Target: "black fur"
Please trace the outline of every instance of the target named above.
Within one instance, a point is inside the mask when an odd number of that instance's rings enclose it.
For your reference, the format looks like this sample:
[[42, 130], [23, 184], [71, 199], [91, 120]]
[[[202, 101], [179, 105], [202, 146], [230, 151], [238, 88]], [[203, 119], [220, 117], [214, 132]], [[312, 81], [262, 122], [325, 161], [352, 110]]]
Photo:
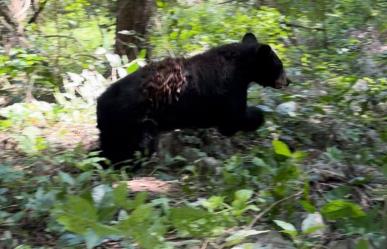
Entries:
[[200, 128], [217, 127], [222, 134], [230, 136], [239, 131], [254, 131], [264, 122], [263, 113], [256, 107], [247, 107], [247, 90], [249, 83], [256, 82], [264, 86], [280, 88], [288, 84], [281, 61], [268, 45], [258, 43], [254, 35], [250, 33], [244, 36], [242, 42], [220, 46], [190, 58], [168, 59], [163, 61], [150, 64], [113, 84], [97, 99], [97, 121], [100, 132], [100, 144], [103, 155], [115, 163], [131, 158], [136, 150], [153, 154], [156, 148], [157, 137], [160, 132], [181, 128]]

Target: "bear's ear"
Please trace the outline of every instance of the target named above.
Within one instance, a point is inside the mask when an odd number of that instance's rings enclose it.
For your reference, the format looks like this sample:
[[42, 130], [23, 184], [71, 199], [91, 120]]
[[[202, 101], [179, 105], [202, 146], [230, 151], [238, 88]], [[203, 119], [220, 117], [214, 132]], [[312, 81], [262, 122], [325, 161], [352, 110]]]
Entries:
[[263, 44], [259, 47], [258, 54], [262, 56], [266, 56], [270, 54], [272, 50], [270, 46], [266, 44]]
[[246, 33], [243, 38], [242, 41], [242, 43], [253, 44], [257, 44], [258, 42], [258, 41], [254, 34], [252, 33]]

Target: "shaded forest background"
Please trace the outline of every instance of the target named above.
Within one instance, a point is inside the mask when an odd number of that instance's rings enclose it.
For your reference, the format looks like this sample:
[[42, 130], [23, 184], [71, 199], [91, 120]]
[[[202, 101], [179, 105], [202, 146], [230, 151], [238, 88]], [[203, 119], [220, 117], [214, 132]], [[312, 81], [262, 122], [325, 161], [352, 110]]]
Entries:
[[[71, 0], [0, 0], [0, 248], [235, 248], [330, 248], [387, 249], [387, 45], [386, 2], [381, 0], [272, 0], [206, 0]], [[146, 160], [140, 155], [135, 159], [144, 165], [139, 172], [132, 173], [129, 166], [120, 170], [102, 169], [98, 162], [104, 159], [89, 150], [97, 148], [97, 131], [95, 127], [95, 99], [111, 83], [145, 65], [151, 60], [181, 56], [188, 57], [218, 45], [239, 41], [245, 32], [254, 32], [260, 41], [270, 44], [282, 59], [293, 83], [285, 92], [253, 86], [249, 89], [249, 104], [261, 106], [267, 117], [266, 125], [253, 133], [241, 133], [231, 138], [224, 138], [214, 130], [185, 130], [164, 134], [160, 142], [158, 155]]]

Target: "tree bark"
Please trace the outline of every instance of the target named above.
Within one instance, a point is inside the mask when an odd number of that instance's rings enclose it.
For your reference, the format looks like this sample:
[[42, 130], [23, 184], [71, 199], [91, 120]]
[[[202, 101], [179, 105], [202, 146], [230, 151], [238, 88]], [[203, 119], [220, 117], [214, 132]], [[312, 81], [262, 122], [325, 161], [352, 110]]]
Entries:
[[128, 60], [133, 60], [137, 57], [138, 53], [141, 49], [147, 49], [146, 38], [148, 29], [152, 15], [155, 9], [155, 0], [118, 0], [117, 5], [116, 33], [115, 48], [115, 52], [121, 56], [127, 56]]

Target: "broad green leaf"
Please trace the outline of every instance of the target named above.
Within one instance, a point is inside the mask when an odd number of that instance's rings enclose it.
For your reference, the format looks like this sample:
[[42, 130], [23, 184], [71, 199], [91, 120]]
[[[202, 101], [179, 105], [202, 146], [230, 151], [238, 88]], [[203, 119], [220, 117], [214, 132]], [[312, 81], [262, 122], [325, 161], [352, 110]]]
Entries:
[[255, 157], [254, 158], [252, 161], [252, 162], [255, 166], [262, 167], [266, 167], [267, 165], [261, 158]]
[[66, 211], [71, 211], [71, 213], [76, 214], [83, 217], [85, 219], [95, 221], [97, 220], [97, 214], [96, 210], [93, 205], [89, 201], [77, 196], [69, 196], [68, 199], [67, 203], [65, 204], [66, 208], [65, 212]]
[[103, 237], [111, 235], [121, 235], [122, 233], [123, 232], [113, 226], [105, 225], [100, 223], [96, 223], [92, 228], [95, 233], [96, 234], [101, 237]]
[[97, 212], [93, 205], [88, 201], [80, 197], [76, 196], [69, 196], [66, 202], [62, 205], [58, 206], [55, 210], [57, 214], [57, 221], [63, 225], [67, 230], [80, 234], [84, 234], [87, 230], [95, 225], [97, 221]]
[[365, 216], [364, 212], [360, 206], [351, 202], [344, 200], [335, 200], [326, 204], [321, 208], [321, 212], [327, 219], [331, 220], [335, 220], [343, 218], [349, 218]]
[[62, 182], [66, 183], [71, 186], [72, 185], [76, 184], [75, 183], [75, 179], [69, 174], [65, 172], [60, 171], [58, 175], [60, 178]]
[[316, 211], [316, 209], [310, 201], [305, 200], [301, 200], [300, 203], [302, 206], [306, 211], [311, 213]]
[[162, 0], [156, 0], [156, 4], [158, 8], [162, 8], [166, 6], [166, 3]]
[[290, 223], [285, 222], [280, 220], [273, 220], [276, 224], [278, 226], [282, 228], [283, 230], [282, 232], [286, 233], [292, 236], [292, 237], [297, 236], [298, 233], [295, 227]]
[[246, 189], [242, 189], [244, 190], [239, 190], [235, 192], [235, 200], [244, 201], [246, 202], [247, 201], [251, 198], [254, 192], [252, 190]]
[[235, 192], [235, 197], [232, 203], [232, 207], [234, 208], [233, 213], [234, 215], [238, 216], [245, 212], [248, 204], [248, 200], [252, 198], [253, 192], [254, 191], [245, 189], [244, 190], [240, 190]]
[[150, 249], [163, 248], [167, 248], [163, 240], [163, 235], [167, 231], [162, 219], [158, 216], [157, 216], [151, 205], [142, 205], [137, 207], [127, 218], [119, 222], [114, 228], [120, 230], [124, 236], [133, 238], [137, 242], [140, 244], [141, 248]]
[[221, 207], [224, 203], [224, 197], [220, 196], [213, 196], [209, 198], [209, 199], [202, 202], [202, 206], [206, 208], [211, 211], [216, 210], [216, 209]]
[[213, 214], [206, 211], [202, 209], [190, 207], [182, 207], [178, 208], [172, 208], [170, 211], [170, 220], [175, 228], [184, 235], [189, 235], [197, 237], [208, 236], [214, 233], [216, 229], [220, 229], [222, 225], [222, 216]]
[[122, 208], [128, 209], [131, 208], [130, 202], [128, 199], [128, 192], [127, 185], [124, 181], [123, 183], [120, 183], [117, 187], [113, 189], [113, 199], [116, 205], [117, 205]]
[[14, 123], [10, 120], [6, 119], [4, 120], [0, 120], [0, 129], [6, 129], [12, 126], [13, 124]]
[[146, 192], [141, 192], [137, 194], [133, 202], [133, 208], [137, 209], [136, 208], [143, 205], [148, 197], [148, 193]]
[[138, 70], [139, 69], [139, 65], [136, 61], [132, 61], [127, 68], [128, 75], [129, 74], [130, 74]]
[[287, 145], [283, 142], [279, 140], [274, 140], [273, 139], [272, 144], [274, 148], [275, 153], [281, 155], [288, 157], [291, 157], [292, 155], [292, 154]]
[[303, 151], [294, 151], [296, 152], [292, 153], [292, 158], [299, 160], [300, 160], [304, 159], [307, 155], [307, 153]]

